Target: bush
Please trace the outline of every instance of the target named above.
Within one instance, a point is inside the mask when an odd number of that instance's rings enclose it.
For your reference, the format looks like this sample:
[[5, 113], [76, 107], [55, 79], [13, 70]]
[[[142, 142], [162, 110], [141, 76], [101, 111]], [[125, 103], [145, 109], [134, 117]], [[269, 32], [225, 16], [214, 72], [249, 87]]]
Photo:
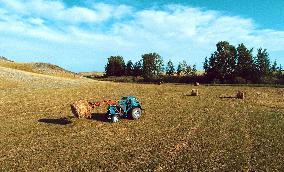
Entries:
[[168, 76], [166, 75], [162, 77], [162, 81], [166, 82], [167, 83], [190, 83], [192, 84], [196, 82], [203, 83], [205, 83], [205, 79], [204, 75], [200, 75], [188, 76]]
[[121, 82], [126, 82], [130, 83], [137, 82], [143, 82], [143, 77], [139, 77], [127, 76], [122, 76], [118, 77], [114, 76], [111, 76], [107, 77], [95, 78], [97, 79], [105, 81]]
[[220, 84], [221, 83], [220, 80], [215, 78], [212, 82], [214, 84]]
[[234, 83], [237, 84], [246, 84], [247, 82], [247, 80], [241, 77], [235, 77], [234, 79]]
[[266, 77], [261, 77], [259, 82], [265, 84], [277, 84], [278, 83], [278, 79], [275, 77], [270, 76]]
[[278, 80], [277, 84], [281, 84], [284, 85], [284, 77], [283, 77], [279, 79]]

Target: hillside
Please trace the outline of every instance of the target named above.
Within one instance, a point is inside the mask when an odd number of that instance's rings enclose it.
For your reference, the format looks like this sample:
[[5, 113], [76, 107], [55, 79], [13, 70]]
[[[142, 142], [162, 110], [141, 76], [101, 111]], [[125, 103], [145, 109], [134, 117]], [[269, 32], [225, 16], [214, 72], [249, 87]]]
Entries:
[[51, 64], [47, 63], [40, 63], [28, 62], [30, 63], [24, 62], [16, 62], [9, 60], [8, 59], [4, 57], [0, 57], [0, 66], [3, 67], [20, 70], [24, 71], [29, 72], [47, 75], [54, 76], [64, 77], [73, 78], [80, 77], [74, 73], [70, 71], [68, 71], [56, 65]]
[[93, 81], [85, 78], [77, 78], [63, 77], [53, 76], [35, 73], [10, 68], [2, 67], [0, 65], [0, 89], [7, 90], [5, 89], [12, 88], [18, 88], [22, 90], [31, 89], [38, 89], [57, 88], [61, 88], [72, 87], [80, 85], [84, 83], [92, 82]]
[[80, 85], [95, 82], [95, 81], [83, 78], [76, 74], [59, 67], [55, 65], [44, 63], [24, 63], [14, 62], [3, 57], [0, 57], [0, 90], [8, 92], [12, 90], [14, 91], [35, 90], [40, 89], [61, 88], [65, 88], [76, 87]]

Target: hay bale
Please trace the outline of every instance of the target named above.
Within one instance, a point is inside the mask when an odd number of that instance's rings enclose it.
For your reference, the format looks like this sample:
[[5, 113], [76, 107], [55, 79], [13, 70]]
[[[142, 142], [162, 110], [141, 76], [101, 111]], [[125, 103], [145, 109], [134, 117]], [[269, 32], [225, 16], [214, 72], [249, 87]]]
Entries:
[[197, 82], [196, 83], [195, 81], [194, 86], [199, 86], [201, 84]]
[[196, 89], [192, 89], [191, 94], [191, 96], [198, 96], [198, 90]]
[[94, 107], [94, 105], [90, 102], [86, 100], [81, 100], [77, 101], [71, 105], [71, 110], [75, 117], [80, 118], [91, 118], [92, 111]]
[[236, 95], [236, 98], [239, 99], [244, 99], [245, 97], [245, 93], [241, 91], [238, 91]]

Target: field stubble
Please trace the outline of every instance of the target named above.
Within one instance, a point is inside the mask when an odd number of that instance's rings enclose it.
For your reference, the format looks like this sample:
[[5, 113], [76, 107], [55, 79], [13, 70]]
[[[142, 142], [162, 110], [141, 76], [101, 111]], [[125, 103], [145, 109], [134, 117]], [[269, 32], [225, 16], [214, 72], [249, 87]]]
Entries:
[[[195, 86], [167, 84], [160, 85], [148, 84], [134, 84], [90, 81], [78, 79], [72, 84], [57, 84], [51, 87], [41, 87], [36, 84], [36, 89], [30, 89], [27, 84], [1, 88], [0, 94], [0, 170], [53, 171], [69, 171], [73, 170], [96, 171], [111, 171], [115, 170], [126, 171], [146, 170], [165, 171], [177, 171], [200, 170], [204, 171], [221, 170], [228, 171], [235, 170], [239, 171], [248, 170], [279, 170], [284, 169], [283, 163], [284, 159], [284, 140], [283, 136], [284, 126], [284, 90], [280, 88], [266, 88], [206, 86], [198, 86], [200, 95], [195, 97], [185, 95], [195, 88]], [[122, 120], [118, 123], [112, 124], [107, 122], [101, 117], [106, 110], [106, 106], [94, 110], [93, 119], [76, 119], [71, 117], [70, 104], [80, 99], [93, 100], [117, 100], [126, 95], [137, 96], [146, 110], [140, 120]], [[239, 90], [245, 91], [247, 97], [243, 100], [235, 99], [219, 99], [220, 94], [233, 95]]]

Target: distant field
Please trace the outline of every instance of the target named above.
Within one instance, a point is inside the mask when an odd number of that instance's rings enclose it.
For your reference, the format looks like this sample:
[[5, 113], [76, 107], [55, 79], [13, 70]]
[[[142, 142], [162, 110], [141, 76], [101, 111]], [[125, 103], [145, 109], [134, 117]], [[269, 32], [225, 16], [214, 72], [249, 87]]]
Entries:
[[[243, 171], [280, 171], [284, 169], [284, 88], [217, 86], [203, 86], [195, 87], [191, 85], [165, 84], [160, 85], [119, 83], [97, 81], [86, 79], [74, 79], [35, 75], [26, 80], [21, 78], [28, 78], [28, 74], [12, 70], [8, 72], [21, 77], [16, 77], [12, 80], [4, 78], [5, 70], [0, 68], [0, 75], [2, 70], [2, 78], [0, 84], [0, 171], [147, 171]], [[103, 116], [107, 107], [100, 108], [94, 111], [93, 119], [75, 119], [70, 112], [70, 104], [78, 99], [97, 100], [109, 99], [116, 100], [128, 95], [137, 96], [146, 110], [141, 119], [136, 121], [126, 119], [114, 124], [104, 121]], [[219, 99], [220, 95], [229, 96], [234, 95], [237, 90], [243, 90], [247, 97], [243, 100], [227, 98]], [[199, 90], [200, 96], [196, 97], [186, 96], [194, 88]]]
[[102, 72], [81, 72], [78, 74], [86, 77], [91, 76], [98, 76], [96, 77], [101, 76], [102, 76], [106, 73]]

